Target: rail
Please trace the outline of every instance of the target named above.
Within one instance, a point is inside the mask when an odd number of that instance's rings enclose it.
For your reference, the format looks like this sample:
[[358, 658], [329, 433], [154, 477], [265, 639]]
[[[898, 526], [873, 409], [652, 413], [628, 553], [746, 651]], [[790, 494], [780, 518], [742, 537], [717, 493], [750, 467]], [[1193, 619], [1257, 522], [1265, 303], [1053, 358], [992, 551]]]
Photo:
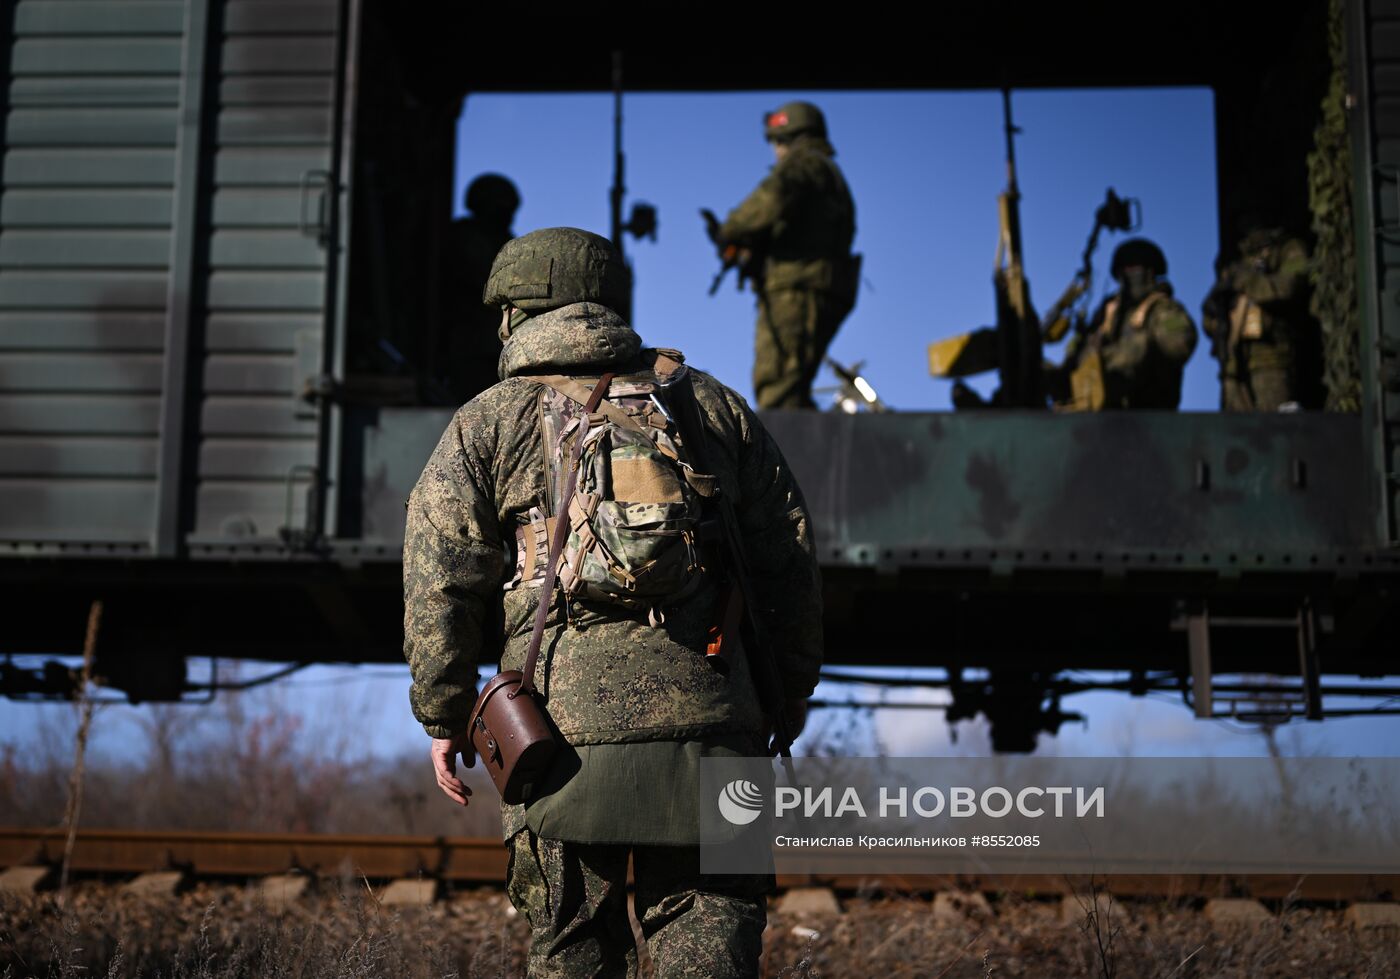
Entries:
[[[506, 852], [499, 840], [459, 837], [295, 834], [90, 829], [79, 832], [69, 870], [87, 875], [129, 875], [174, 869], [202, 877], [258, 877], [297, 871], [323, 876], [348, 875], [377, 879], [428, 877], [455, 884], [501, 884], [506, 873]], [[1400, 893], [1400, 875], [1331, 873], [1322, 865], [1315, 873], [1228, 875], [1216, 874], [1118, 874], [1093, 877], [1093, 883], [1101, 890], [1121, 896], [1212, 897], [1230, 896], [1327, 902], [1394, 900]], [[870, 873], [779, 875], [779, 887], [823, 886], [846, 891], [874, 890], [905, 893], [958, 889], [993, 893], [1066, 894], [1087, 890], [1090, 875], [935, 874], [871, 875]], [[55, 865], [62, 859], [64, 833], [56, 829], [0, 828], [0, 867]]]

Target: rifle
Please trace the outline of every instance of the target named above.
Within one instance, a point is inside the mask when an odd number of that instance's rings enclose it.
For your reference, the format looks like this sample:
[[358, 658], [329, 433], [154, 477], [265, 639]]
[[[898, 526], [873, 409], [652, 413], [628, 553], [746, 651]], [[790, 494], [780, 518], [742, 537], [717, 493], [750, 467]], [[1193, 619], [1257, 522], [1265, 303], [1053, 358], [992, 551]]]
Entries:
[[712, 282], [708, 294], [714, 296], [730, 268], [738, 271], [738, 287], [741, 291], [747, 282], [754, 282], [756, 287], [762, 280], [762, 257], [753, 248], [724, 241], [720, 234], [721, 224], [713, 211], [702, 207], [700, 214], [705, 224], [707, 236], [717, 249], [722, 266]]
[[[774, 735], [769, 751], [780, 756], [790, 781], [795, 784], [796, 778], [791, 759], [791, 745], [794, 739], [788, 728], [785, 710], [787, 697], [774, 653], [759, 616], [742, 538], [732, 501], [720, 489], [715, 497], [721, 512], [721, 529], [729, 570], [729, 592], [724, 601], [725, 612], [720, 629], [731, 628], [734, 620], [739, 618], [739, 630], [748, 659], [749, 668], [761, 703], [772, 720]], [[693, 465], [703, 472], [712, 472], [706, 460], [706, 428], [690, 378], [686, 377], [678, 384], [676, 421]], [[715, 650], [713, 659], [723, 659], [713, 641], [706, 651]]]
[[1221, 396], [1223, 405], [1225, 379], [1227, 372], [1227, 361], [1230, 355], [1230, 344], [1232, 328], [1231, 312], [1237, 300], [1238, 293], [1229, 277], [1221, 274], [1223, 268], [1217, 267], [1218, 280], [1202, 304], [1202, 314], [1215, 322], [1215, 328], [1211, 337], [1212, 354], [1218, 362], [1218, 377], [1221, 387]]

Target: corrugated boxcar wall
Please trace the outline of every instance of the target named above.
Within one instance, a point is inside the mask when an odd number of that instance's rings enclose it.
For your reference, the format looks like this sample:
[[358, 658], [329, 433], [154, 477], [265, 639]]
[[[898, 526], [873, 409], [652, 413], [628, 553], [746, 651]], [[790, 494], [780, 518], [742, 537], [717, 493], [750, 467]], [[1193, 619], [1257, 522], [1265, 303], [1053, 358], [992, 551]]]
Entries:
[[303, 527], [311, 472], [316, 463], [317, 413], [301, 396], [305, 386], [322, 372], [330, 220], [339, 4], [229, 0], [224, 11], [208, 289], [207, 356], [204, 369], [203, 440], [199, 455], [196, 539], [275, 539], [281, 526]]
[[[289, 481], [306, 487], [316, 461], [317, 417], [299, 389], [322, 371], [327, 301], [327, 244], [337, 79], [338, 2], [171, 0], [25, 0], [14, 5], [0, 235], [0, 542], [176, 552], [179, 534], [192, 527], [196, 539], [273, 540], [288, 518]], [[290, 523], [304, 520], [305, 491], [292, 492]]]
[[148, 546], [154, 530], [161, 386], [184, 15], [182, 2], [144, 3], [20, 2], [14, 8], [0, 234], [0, 538]]
[[1362, 269], [1362, 334], [1363, 416], [1377, 475], [1375, 495], [1379, 539], [1391, 548], [1400, 544], [1400, 194], [1400, 48], [1400, 0], [1352, 0], [1352, 30], [1348, 39], [1352, 69], [1350, 85], [1360, 111], [1352, 114], [1357, 141], [1352, 144], [1358, 172], [1357, 214], [1362, 234], [1358, 256]]

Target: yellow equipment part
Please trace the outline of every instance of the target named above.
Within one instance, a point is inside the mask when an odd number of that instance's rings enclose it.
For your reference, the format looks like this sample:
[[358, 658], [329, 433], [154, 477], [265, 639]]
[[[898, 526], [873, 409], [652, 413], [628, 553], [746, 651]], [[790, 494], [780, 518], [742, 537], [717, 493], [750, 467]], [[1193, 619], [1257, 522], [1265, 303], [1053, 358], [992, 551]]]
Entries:
[[1072, 371], [1070, 378], [1071, 396], [1069, 402], [1055, 406], [1058, 411], [1069, 412], [1100, 411], [1104, 409], [1106, 399], [1101, 358], [1098, 350], [1091, 348], [1084, 353]]
[[1089, 288], [1089, 280], [1080, 273], [1070, 284], [1056, 301], [1042, 322], [1042, 335], [1044, 343], [1057, 343], [1066, 336], [1073, 324], [1073, 307]]
[[1069, 332], [1071, 325], [1070, 317], [1066, 315], [1060, 315], [1046, 326], [1043, 331], [1043, 340], [1047, 343], [1057, 343]]
[[999, 365], [999, 353], [996, 330], [986, 327], [931, 343], [928, 347], [929, 367], [932, 376], [946, 378], [963, 377], [996, 369]]

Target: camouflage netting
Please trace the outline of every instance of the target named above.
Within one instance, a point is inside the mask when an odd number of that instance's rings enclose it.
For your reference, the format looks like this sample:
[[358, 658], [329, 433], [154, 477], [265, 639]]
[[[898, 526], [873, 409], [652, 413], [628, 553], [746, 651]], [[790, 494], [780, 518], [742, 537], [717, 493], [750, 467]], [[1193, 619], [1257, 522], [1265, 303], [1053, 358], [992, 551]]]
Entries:
[[1351, 158], [1347, 113], [1344, 0], [1329, 0], [1329, 46], [1332, 70], [1315, 136], [1315, 145], [1307, 160], [1312, 228], [1317, 240], [1312, 278], [1314, 289], [1311, 310], [1322, 326], [1327, 411], [1359, 412], [1361, 406], [1360, 343], [1352, 189]]

